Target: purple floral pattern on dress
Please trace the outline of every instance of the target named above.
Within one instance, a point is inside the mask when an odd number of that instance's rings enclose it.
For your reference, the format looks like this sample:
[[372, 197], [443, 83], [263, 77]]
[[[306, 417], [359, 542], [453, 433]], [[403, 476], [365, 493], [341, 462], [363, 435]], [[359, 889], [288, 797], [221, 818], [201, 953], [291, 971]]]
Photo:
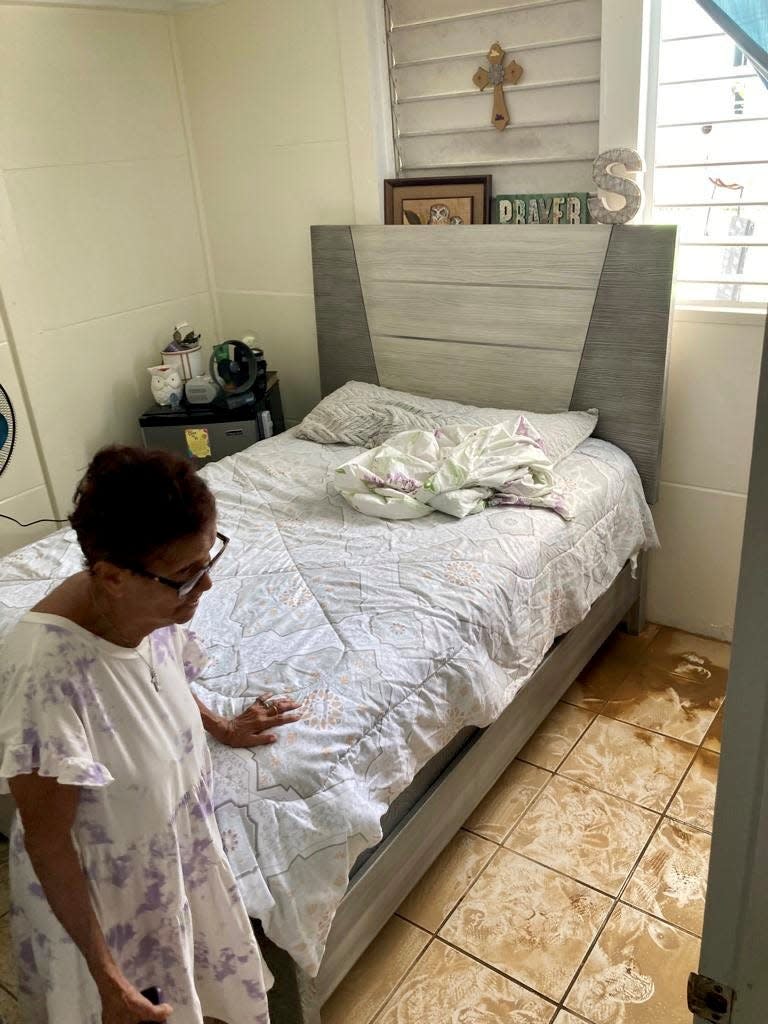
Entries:
[[119, 923], [110, 928], [105, 937], [110, 949], [119, 955], [130, 940], [135, 938], [136, 933], [132, 923]]
[[72, 784], [83, 787], [100, 786], [108, 785], [109, 777], [107, 770], [101, 764], [89, 764], [80, 770], [76, 771], [72, 777]]
[[101, 878], [109, 881], [112, 885], [118, 888], [124, 888], [131, 876], [134, 870], [133, 859], [128, 855], [122, 855], [115, 857], [108, 857], [105, 862], [109, 867], [108, 873]]
[[175, 631], [173, 627], [169, 626], [158, 629], [151, 634], [150, 641], [152, 655], [155, 665], [159, 666], [174, 660], [177, 654], [175, 640]]
[[[146, 670], [138, 655], [119, 649], [109, 658], [111, 646], [50, 622], [23, 621], [6, 642], [0, 666], [0, 782], [35, 769], [66, 784], [82, 787], [72, 834], [106, 941], [123, 974], [140, 988], [157, 984], [174, 1007], [174, 1024], [202, 1024], [202, 1012], [242, 1024], [268, 1024], [263, 962], [218, 833], [213, 810], [212, 771], [200, 717], [188, 684], [208, 660], [199, 643], [179, 626], [161, 630], [151, 637], [154, 662], [164, 666], [160, 693], [147, 685]], [[64, 1014], [85, 1024], [99, 1024], [101, 1017], [96, 989], [80, 982], [88, 973], [79, 951], [54, 916], [26, 852], [22, 827], [15, 821], [11, 846], [12, 931], [19, 967], [19, 997], [24, 1018], [45, 1024], [57, 1024]]]
[[191, 682], [198, 679], [211, 660], [195, 633], [187, 628], [185, 632], [185, 637], [182, 649], [182, 662], [187, 680]]

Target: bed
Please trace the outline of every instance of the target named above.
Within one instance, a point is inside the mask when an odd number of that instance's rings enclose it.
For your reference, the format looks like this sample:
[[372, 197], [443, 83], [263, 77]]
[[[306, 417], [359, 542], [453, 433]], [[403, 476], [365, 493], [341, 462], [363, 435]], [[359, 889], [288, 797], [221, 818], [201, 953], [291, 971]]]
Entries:
[[[357, 450], [303, 440], [291, 431], [203, 470], [217, 497], [221, 526], [233, 538], [215, 587], [201, 603], [194, 625], [214, 658], [197, 691], [217, 711], [233, 713], [262, 693], [289, 693], [306, 701], [305, 720], [274, 747], [253, 752], [213, 747], [218, 819], [225, 845], [277, 982], [270, 1001], [274, 1024], [317, 1024], [322, 1004], [616, 625], [641, 628], [645, 571], [635, 556], [654, 539], [647, 508], [657, 493], [675, 233], [673, 228], [478, 226], [442, 233], [395, 227], [328, 227], [312, 229], [321, 388], [326, 396], [351, 380], [481, 406], [549, 411], [598, 407], [599, 429], [557, 467], [578, 497], [576, 515], [568, 524], [544, 509], [495, 510], [458, 521], [439, 514], [406, 524], [371, 520], [353, 511], [328, 483], [334, 469]], [[0, 634], [80, 561], [73, 534], [65, 530], [0, 562]]]

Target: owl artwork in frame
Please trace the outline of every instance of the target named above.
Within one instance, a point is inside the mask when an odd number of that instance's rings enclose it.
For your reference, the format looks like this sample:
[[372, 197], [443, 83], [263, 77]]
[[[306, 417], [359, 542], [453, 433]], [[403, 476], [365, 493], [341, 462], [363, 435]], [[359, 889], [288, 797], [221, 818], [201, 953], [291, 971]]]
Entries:
[[453, 226], [488, 223], [492, 180], [490, 175], [463, 177], [419, 178], [388, 179], [384, 181], [384, 199], [385, 225]]
[[427, 199], [404, 199], [402, 206], [402, 224], [420, 224], [445, 226], [472, 223], [472, 198], [468, 196], [447, 197], [438, 201]]

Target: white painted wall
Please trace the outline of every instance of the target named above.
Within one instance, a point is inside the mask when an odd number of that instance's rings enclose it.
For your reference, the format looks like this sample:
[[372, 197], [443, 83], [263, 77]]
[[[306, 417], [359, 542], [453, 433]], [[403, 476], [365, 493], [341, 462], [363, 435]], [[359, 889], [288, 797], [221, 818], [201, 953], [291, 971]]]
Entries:
[[381, 182], [388, 158], [374, 127], [381, 119], [381, 97], [374, 88], [378, 53], [368, 34], [375, 32], [374, 6], [351, 0], [228, 0], [223, 4], [174, 16], [212, 257], [212, 264], [224, 336], [237, 338], [253, 328], [272, 368], [279, 372], [286, 420], [296, 422], [320, 399], [309, 230], [312, 224], [380, 221]]
[[[159, 362], [159, 353], [175, 322], [189, 320], [210, 339], [214, 330], [213, 308], [174, 62], [169, 16], [161, 14], [0, 4], [0, 282], [6, 307], [9, 344], [0, 347], [0, 373], [19, 391], [10, 367], [10, 343], [29, 398], [29, 409], [40, 440], [40, 464], [35, 462], [32, 433], [22, 421], [17, 451], [0, 495], [22, 517], [50, 510], [41, 487], [46, 474], [54, 509], [66, 514], [77, 478], [97, 447], [110, 442], [138, 443], [137, 415], [151, 403], [146, 366]], [[12, 548], [33, 539], [32, 533], [2, 526], [2, 545]]]
[[652, 557], [649, 585], [649, 616], [652, 620], [725, 640], [732, 636], [764, 327], [764, 318], [758, 315], [678, 310], [673, 326], [660, 500], [653, 510], [663, 548]]
[[[52, 508], [31, 428], [5, 325], [2, 304], [0, 299], [0, 382], [8, 394], [15, 413], [18, 436], [21, 440], [15, 448], [7, 468], [0, 478], [0, 513], [27, 522], [52, 516]], [[0, 556], [18, 547], [21, 530], [12, 523], [0, 518]], [[50, 529], [43, 524], [24, 531], [24, 539], [30, 542], [44, 535]]]

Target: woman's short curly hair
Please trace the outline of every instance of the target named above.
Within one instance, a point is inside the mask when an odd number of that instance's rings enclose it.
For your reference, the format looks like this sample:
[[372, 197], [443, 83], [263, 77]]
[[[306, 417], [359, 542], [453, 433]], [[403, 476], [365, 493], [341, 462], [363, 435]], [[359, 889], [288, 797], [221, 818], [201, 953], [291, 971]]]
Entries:
[[215, 518], [216, 508], [212, 493], [186, 458], [163, 451], [124, 446], [111, 446], [100, 449], [93, 458], [74, 495], [74, 510], [69, 518], [89, 567], [102, 560], [129, 569], [142, 568], [151, 556], [173, 542], [201, 532]]

